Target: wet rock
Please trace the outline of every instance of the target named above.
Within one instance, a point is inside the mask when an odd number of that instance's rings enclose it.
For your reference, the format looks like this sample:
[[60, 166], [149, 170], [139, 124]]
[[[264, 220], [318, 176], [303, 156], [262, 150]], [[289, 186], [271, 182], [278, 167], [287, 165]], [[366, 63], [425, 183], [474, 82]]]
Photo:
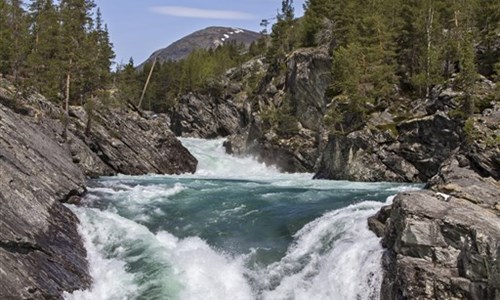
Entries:
[[391, 216], [390, 215], [392, 207], [390, 206], [385, 206], [379, 210], [376, 215], [373, 216], [368, 219], [368, 223], [369, 229], [377, 235], [377, 237], [383, 237], [385, 231], [387, 219]]

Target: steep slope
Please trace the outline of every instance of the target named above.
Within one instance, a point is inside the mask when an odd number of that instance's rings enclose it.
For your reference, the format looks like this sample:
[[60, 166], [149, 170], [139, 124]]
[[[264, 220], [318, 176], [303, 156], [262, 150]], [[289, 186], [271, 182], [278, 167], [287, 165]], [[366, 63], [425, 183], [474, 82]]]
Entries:
[[68, 136], [66, 142], [62, 136], [64, 129], [60, 109], [38, 94], [20, 95], [8, 81], [0, 78], [0, 299], [62, 299], [62, 292], [88, 288], [91, 283], [86, 258], [86, 252], [77, 230], [78, 218], [60, 202], [79, 202], [78, 195], [85, 192], [86, 177], [118, 174], [175, 173], [192, 172], [196, 170], [197, 161], [168, 129], [162, 116], [143, 116], [133, 111], [119, 111], [96, 106], [92, 114], [92, 127], [87, 132], [88, 116], [83, 108], [71, 107]]
[[213, 26], [195, 32], [186, 36], [175, 42], [165, 48], [156, 51], [144, 62], [138, 67], [140, 68], [145, 64], [153, 61], [156, 57], [159, 62], [164, 62], [169, 60], [176, 61], [183, 59], [193, 51], [199, 49], [211, 49], [229, 42], [235, 42], [243, 45], [248, 48], [250, 44], [260, 38], [261, 34], [251, 31], [238, 28], [222, 27]]

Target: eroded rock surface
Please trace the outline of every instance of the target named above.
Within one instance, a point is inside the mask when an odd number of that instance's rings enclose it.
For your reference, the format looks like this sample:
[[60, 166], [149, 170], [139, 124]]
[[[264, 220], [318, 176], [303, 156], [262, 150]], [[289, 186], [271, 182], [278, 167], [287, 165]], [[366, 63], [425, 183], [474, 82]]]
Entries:
[[326, 49], [313, 48], [299, 49], [287, 56], [287, 73], [273, 76], [265, 75], [251, 98], [251, 109], [248, 126], [243, 132], [229, 137], [226, 149], [235, 154], [256, 156], [259, 160], [270, 165], [275, 165], [281, 170], [287, 172], [313, 172], [316, 168], [320, 154], [324, 147], [326, 136], [324, 135], [323, 118], [327, 104], [326, 92], [329, 87], [330, 79], [331, 58]]
[[498, 214], [491, 210], [483, 208], [464, 199], [445, 195], [431, 191], [400, 193], [394, 201], [383, 239], [384, 246], [388, 248], [384, 258], [385, 275], [381, 294], [383, 299], [496, 299], [500, 296], [500, 219]]
[[78, 219], [62, 202], [74, 202], [76, 197], [85, 191], [85, 181], [88, 176], [112, 175], [117, 173], [130, 174], [195, 172], [197, 161], [180, 143], [170, 131], [161, 116], [157, 118], [140, 116], [136, 111], [122, 112], [98, 108], [93, 112], [92, 125], [87, 132], [88, 117], [83, 109], [74, 107], [71, 111], [67, 139], [63, 138], [64, 127], [60, 120], [61, 110], [37, 94], [21, 97], [9, 82], [0, 78], [0, 299], [61, 299], [63, 292], [89, 288], [91, 283], [86, 258], [86, 252], [77, 230]]
[[[181, 97], [178, 104], [171, 114], [171, 130], [178, 136], [204, 138], [209, 138], [224, 137], [239, 132], [241, 127], [246, 126], [243, 111], [231, 99], [220, 96], [214, 96], [196, 95], [191, 93]], [[235, 87], [236, 91], [238, 91], [238, 87]]]
[[71, 157], [64, 147], [51, 135], [46, 135], [34, 118], [27, 116], [20, 116], [8, 108], [0, 104], [0, 283], [0, 299], [29, 299], [60, 298], [62, 291], [71, 291], [88, 287], [91, 282], [87, 267], [86, 252], [77, 231], [77, 220], [73, 213], [59, 202], [66, 199], [70, 194], [79, 194], [84, 191], [85, 175], [72, 161]]
[[428, 183], [429, 190], [401, 193], [395, 199], [392, 207], [386, 207], [375, 216], [369, 219], [369, 226], [375, 233], [383, 238], [382, 243], [387, 250], [382, 261], [385, 271], [381, 294], [381, 300], [398, 299], [473, 299], [496, 300], [500, 299], [500, 184], [496, 165], [499, 159], [498, 126], [500, 119], [496, 108], [468, 120], [467, 137], [481, 132], [481, 136], [467, 141], [442, 164], [438, 172]]

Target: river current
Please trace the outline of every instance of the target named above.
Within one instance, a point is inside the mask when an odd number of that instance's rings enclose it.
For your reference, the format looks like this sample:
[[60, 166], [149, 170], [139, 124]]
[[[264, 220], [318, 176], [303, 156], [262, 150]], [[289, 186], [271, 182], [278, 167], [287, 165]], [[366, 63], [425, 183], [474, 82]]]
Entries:
[[367, 228], [367, 218], [389, 203], [396, 192], [420, 188], [419, 186], [389, 183], [358, 183], [343, 181], [311, 180], [313, 174], [286, 174], [258, 162], [251, 158], [238, 158], [224, 154], [221, 140], [181, 139], [183, 143], [200, 162], [196, 174], [168, 176], [128, 176], [106, 177], [90, 182], [89, 192], [80, 207], [70, 206], [80, 219], [79, 231], [85, 240], [93, 283], [89, 290], [65, 294], [65, 299], [179, 299], [183, 300], [266, 299], [349, 300], [378, 299], [382, 277], [380, 240]]

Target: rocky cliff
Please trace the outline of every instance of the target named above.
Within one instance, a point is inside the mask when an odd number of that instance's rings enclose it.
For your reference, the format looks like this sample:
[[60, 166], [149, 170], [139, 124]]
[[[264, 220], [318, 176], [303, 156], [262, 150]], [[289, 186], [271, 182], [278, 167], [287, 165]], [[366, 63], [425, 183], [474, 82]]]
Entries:
[[383, 238], [383, 246], [387, 249], [383, 261], [385, 272], [380, 299], [500, 299], [500, 186], [498, 172], [500, 165], [500, 110], [498, 106], [470, 119], [467, 131], [472, 139], [462, 146], [441, 165], [437, 174], [428, 181], [428, 190], [398, 194], [392, 206], [383, 209], [369, 221], [370, 228]]
[[331, 59], [326, 49], [308, 48], [297, 50], [288, 56], [286, 62], [286, 72], [271, 76], [263, 76], [258, 86], [249, 97], [251, 108], [248, 127], [241, 133], [231, 136], [225, 145], [228, 152], [240, 155], [253, 155], [265, 163], [275, 165], [284, 172], [314, 172], [326, 140], [323, 123], [323, 118], [328, 102], [326, 94], [329, 87], [330, 77]]
[[61, 203], [76, 201], [85, 190], [86, 177], [120, 173], [129, 174], [195, 172], [197, 162], [168, 129], [160, 116], [145, 118], [132, 111], [124, 112], [109, 110], [96, 106], [92, 113], [92, 126], [86, 131], [88, 119], [84, 109], [72, 107], [67, 142], [62, 137], [64, 128], [60, 119], [61, 111], [36, 93], [22, 96], [6, 80], [0, 79], [0, 283], [0, 299], [60, 299], [63, 292], [87, 288], [91, 283], [86, 260], [86, 252], [77, 231], [78, 219]]
[[[427, 182], [436, 174], [444, 162], [454, 153], [467, 142], [468, 137], [464, 130], [464, 119], [458, 116], [460, 99], [464, 94], [456, 89], [453, 79], [444, 85], [435, 87], [430, 99], [400, 99], [398, 104], [381, 111], [372, 112], [368, 117], [366, 124], [360, 129], [344, 133], [336, 132], [330, 134], [326, 148], [322, 156], [315, 178], [324, 179], [369, 181]], [[488, 106], [492, 106], [492, 101], [487, 98], [495, 92], [495, 84], [484, 78], [480, 78], [477, 82], [475, 87], [477, 102], [489, 102]], [[493, 168], [490, 163], [489, 169]]]

